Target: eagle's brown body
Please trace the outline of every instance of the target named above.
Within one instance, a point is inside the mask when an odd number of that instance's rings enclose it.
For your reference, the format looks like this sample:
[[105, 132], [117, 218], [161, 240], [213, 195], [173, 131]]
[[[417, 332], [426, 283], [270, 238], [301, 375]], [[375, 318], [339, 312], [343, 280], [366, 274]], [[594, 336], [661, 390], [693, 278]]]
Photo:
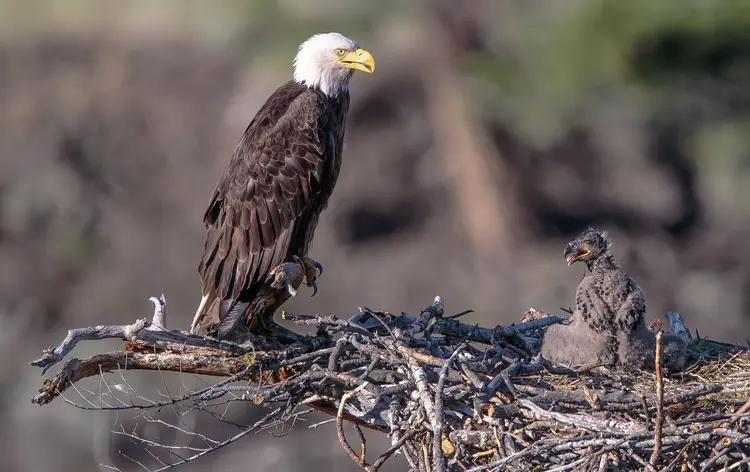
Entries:
[[277, 89], [260, 109], [244, 133], [214, 191], [204, 217], [207, 234], [204, 251], [199, 267], [204, 299], [193, 323], [199, 325], [204, 312], [219, 302], [219, 317], [218, 338], [226, 337], [243, 320], [252, 330], [258, 320], [263, 324], [271, 320], [259, 320], [253, 318], [273, 316], [273, 309], [256, 310], [265, 304], [257, 297], [267, 275], [279, 265], [307, 255], [321, 211], [325, 208], [338, 178], [341, 162], [346, 117], [349, 105], [349, 92], [345, 89], [331, 98], [319, 90], [290, 81]]
[[[233, 340], [244, 340], [244, 333], [267, 334], [271, 333], [269, 325], [276, 311], [295, 294], [303, 282], [310, 284], [309, 276], [318, 270], [314, 265], [314, 261], [308, 259], [300, 262], [286, 262], [274, 267], [257, 290], [248, 309], [244, 325], [246, 330], [238, 329], [226, 334], [225, 338]], [[221, 299], [214, 298], [210, 305], [203, 307], [200, 318], [198, 321], [201, 329], [205, 328], [208, 334], [215, 335], [221, 323], [220, 317]], [[293, 341], [291, 332], [285, 332], [284, 334]], [[285, 331], [281, 327], [275, 326], [280, 331]]]

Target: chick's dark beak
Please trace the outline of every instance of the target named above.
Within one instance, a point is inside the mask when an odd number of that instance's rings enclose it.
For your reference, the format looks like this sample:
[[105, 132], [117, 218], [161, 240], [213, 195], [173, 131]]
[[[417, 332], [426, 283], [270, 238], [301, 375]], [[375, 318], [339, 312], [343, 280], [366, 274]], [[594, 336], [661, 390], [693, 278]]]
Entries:
[[574, 263], [589, 254], [590, 252], [588, 249], [581, 247], [577, 244], [571, 241], [566, 247], [564, 252], [564, 256], [566, 260], [568, 267]]

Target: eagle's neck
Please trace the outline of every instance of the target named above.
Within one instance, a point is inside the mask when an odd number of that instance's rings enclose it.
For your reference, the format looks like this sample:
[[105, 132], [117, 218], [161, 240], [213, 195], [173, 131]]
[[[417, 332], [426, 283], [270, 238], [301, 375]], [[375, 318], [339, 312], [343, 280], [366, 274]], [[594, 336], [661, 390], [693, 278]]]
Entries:
[[337, 70], [330, 70], [318, 67], [307, 67], [303, 64], [298, 64], [294, 71], [294, 80], [296, 83], [320, 90], [325, 95], [332, 98], [335, 97], [340, 93], [349, 89], [349, 82], [353, 74], [353, 69]]
[[599, 257], [591, 261], [588, 261], [587, 264], [588, 268], [591, 273], [601, 273], [613, 270], [617, 270], [620, 267], [614, 256], [611, 252], [607, 251]]

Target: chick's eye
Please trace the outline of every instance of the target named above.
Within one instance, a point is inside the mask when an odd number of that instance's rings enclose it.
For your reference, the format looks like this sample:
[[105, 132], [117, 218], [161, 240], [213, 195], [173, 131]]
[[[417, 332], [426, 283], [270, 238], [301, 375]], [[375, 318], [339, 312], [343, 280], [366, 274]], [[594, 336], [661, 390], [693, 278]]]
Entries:
[[337, 56], [342, 56], [346, 53], [345, 49], [337, 49], [336, 48], [335, 53]]

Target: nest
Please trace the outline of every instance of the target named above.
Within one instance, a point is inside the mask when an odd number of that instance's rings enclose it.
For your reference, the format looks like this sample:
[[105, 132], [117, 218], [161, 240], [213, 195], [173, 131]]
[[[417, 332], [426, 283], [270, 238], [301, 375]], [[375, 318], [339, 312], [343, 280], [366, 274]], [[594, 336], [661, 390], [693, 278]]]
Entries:
[[[339, 441], [353, 461], [367, 471], [378, 470], [387, 460], [404, 461], [413, 471], [574, 470], [746, 470], [750, 469], [750, 349], [696, 337], [689, 342], [687, 367], [680, 373], [666, 373], [659, 365], [652, 371], [627, 372], [603, 369], [581, 372], [550, 364], [538, 354], [545, 327], [565, 319], [531, 310], [519, 324], [486, 328], [460, 322], [463, 313], [445, 317], [442, 299], [438, 298], [418, 316], [392, 314], [364, 309], [347, 319], [284, 313], [285, 320], [317, 328], [317, 332], [287, 347], [257, 338], [242, 346], [165, 329], [163, 312], [152, 324], [140, 319], [138, 326], [101, 327], [70, 331], [64, 342], [33, 364], [46, 369], [64, 356], [79, 340], [122, 336], [130, 341], [123, 352], [69, 360], [57, 376], [47, 380], [33, 402], [46, 404], [82, 378], [126, 366], [130, 370], [155, 368], [224, 376], [224, 380], [199, 391], [169, 399], [170, 405], [189, 404], [191, 408], [205, 408], [231, 394], [234, 401], [248, 401], [270, 408], [270, 413], [247, 432], [298, 417], [301, 409], [313, 409], [334, 416]], [[374, 458], [369, 456], [362, 427], [387, 434], [392, 446]], [[343, 424], [352, 423], [357, 438], [347, 437]], [[190, 457], [169, 463], [169, 467], [195, 459]]]

